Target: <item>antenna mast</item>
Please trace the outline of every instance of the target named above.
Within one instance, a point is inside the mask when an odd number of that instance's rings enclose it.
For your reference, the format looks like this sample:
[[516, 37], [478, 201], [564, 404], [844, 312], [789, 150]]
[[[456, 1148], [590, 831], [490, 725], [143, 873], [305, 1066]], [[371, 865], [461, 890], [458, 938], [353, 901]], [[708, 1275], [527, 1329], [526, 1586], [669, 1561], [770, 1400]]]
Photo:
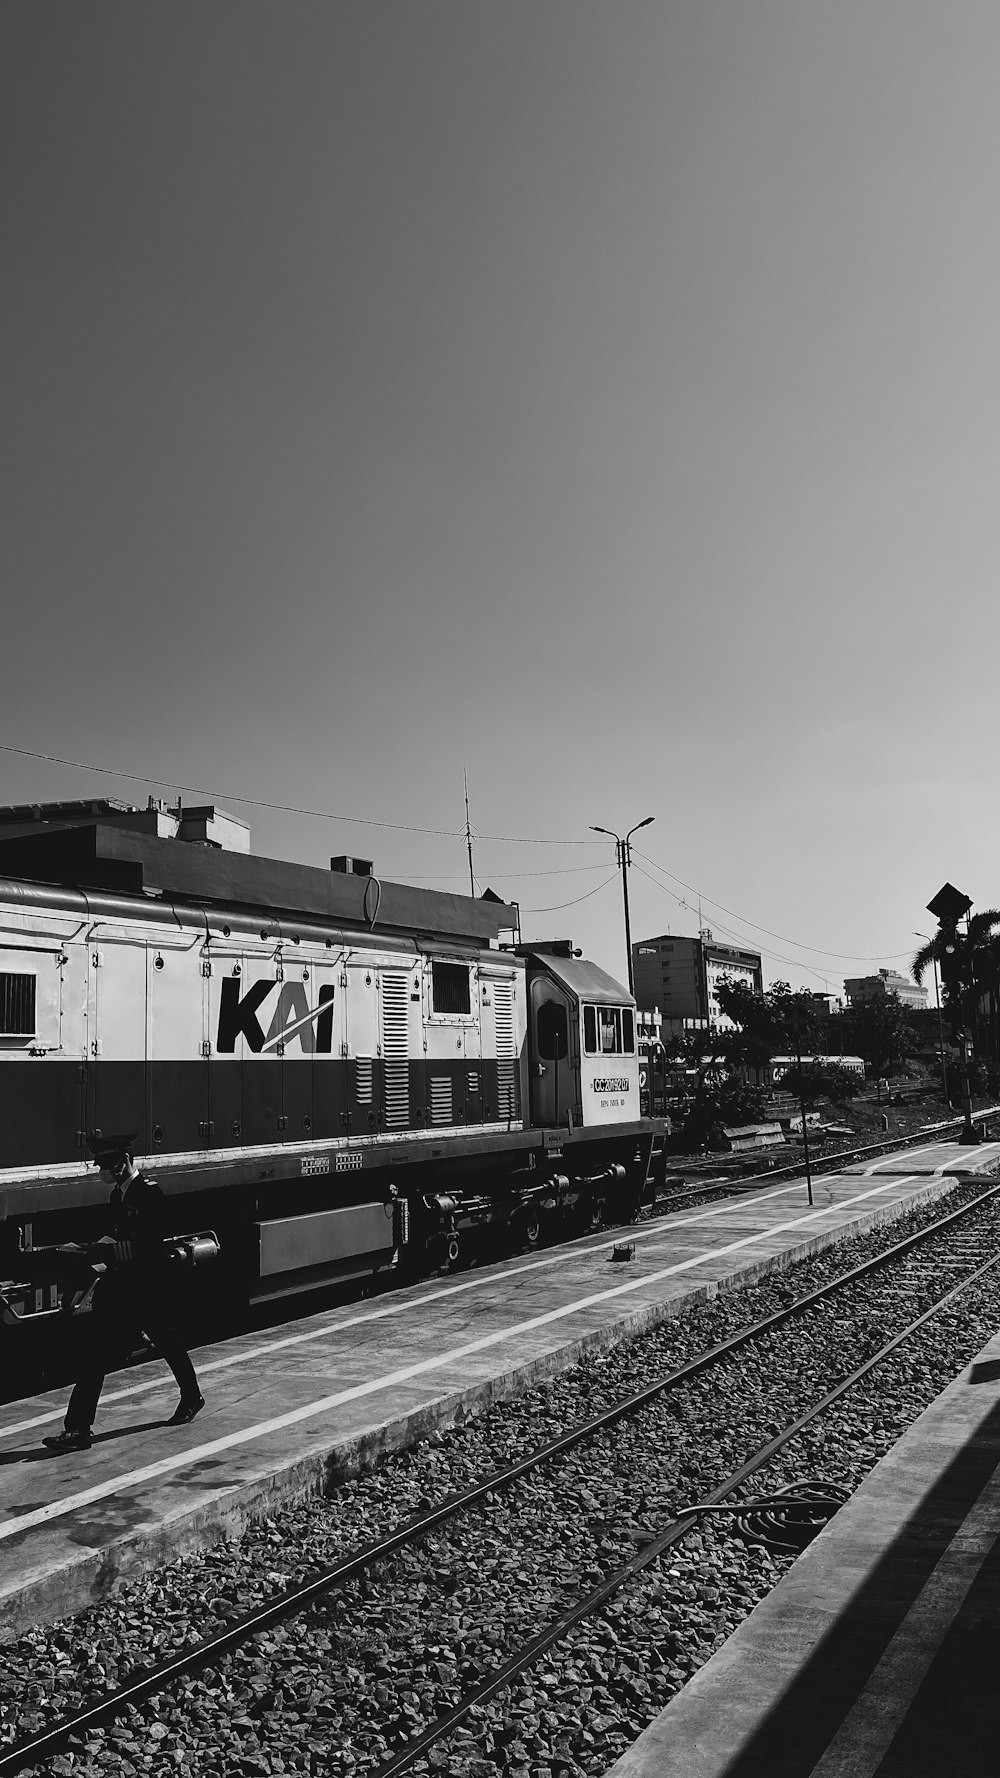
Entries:
[[473, 853], [471, 827], [470, 823], [467, 769], [463, 767], [465, 798], [466, 826], [465, 835], [467, 844], [470, 880], [470, 893], [474, 898], [476, 894], [473, 867]]

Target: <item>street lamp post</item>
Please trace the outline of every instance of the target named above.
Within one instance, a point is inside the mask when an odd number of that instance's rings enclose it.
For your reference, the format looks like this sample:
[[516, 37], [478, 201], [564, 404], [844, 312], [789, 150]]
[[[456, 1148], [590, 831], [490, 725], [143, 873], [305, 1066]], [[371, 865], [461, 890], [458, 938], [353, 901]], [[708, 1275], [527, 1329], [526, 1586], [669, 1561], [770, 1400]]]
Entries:
[[[943, 1017], [940, 996], [936, 948], [932, 953], [932, 964], [934, 973], [935, 991], [935, 999], [939, 1030], [939, 1047], [942, 1072], [943, 1087], [946, 1103], [948, 1102], [948, 1086], [943, 1025]], [[914, 930], [914, 936], [918, 936], [933, 944], [936, 942], [928, 935]]]
[[598, 826], [591, 826], [591, 830], [614, 838], [616, 842], [616, 863], [620, 865], [622, 873], [624, 916], [629, 989], [634, 998], [634, 978], [631, 947], [627, 873], [628, 867], [631, 862], [630, 841], [632, 834], [653, 822], [655, 818], [650, 816], [634, 826], [622, 839], [615, 831]]

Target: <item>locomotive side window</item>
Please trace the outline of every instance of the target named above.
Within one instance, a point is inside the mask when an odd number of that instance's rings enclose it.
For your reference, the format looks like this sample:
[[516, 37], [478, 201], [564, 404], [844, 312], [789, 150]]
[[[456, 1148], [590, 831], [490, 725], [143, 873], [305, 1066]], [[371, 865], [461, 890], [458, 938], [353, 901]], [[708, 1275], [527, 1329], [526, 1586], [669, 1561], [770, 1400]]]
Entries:
[[438, 1014], [471, 1014], [470, 982], [470, 972], [467, 965], [432, 961], [432, 987], [434, 1012]]
[[634, 1015], [631, 1008], [584, 1005], [584, 1049], [586, 1054], [635, 1054], [635, 1032]]
[[36, 979], [33, 974], [5, 972], [0, 972], [0, 1036], [34, 1036], [36, 1029]]
[[561, 1003], [550, 1000], [539, 1005], [537, 1016], [537, 1031], [538, 1051], [541, 1059], [557, 1061], [565, 1058], [568, 1053], [568, 1024], [566, 1008]]

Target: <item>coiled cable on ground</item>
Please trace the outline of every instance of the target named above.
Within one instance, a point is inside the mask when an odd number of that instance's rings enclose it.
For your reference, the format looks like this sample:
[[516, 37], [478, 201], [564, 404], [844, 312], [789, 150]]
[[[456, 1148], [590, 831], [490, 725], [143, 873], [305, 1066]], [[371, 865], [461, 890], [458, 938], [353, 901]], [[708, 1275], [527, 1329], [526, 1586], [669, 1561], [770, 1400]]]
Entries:
[[734, 1517], [736, 1531], [745, 1543], [764, 1546], [771, 1554], [795, 1556], [813, 1540], [850, 1496], [850, 1490], [844, 1485], [821, 1478], [808, 1478], [790, 1484], [770, 1495], [748, 1500], [691, 1506], [679, 1512], [678, 1518], [705, 1513], [728, 1513]]

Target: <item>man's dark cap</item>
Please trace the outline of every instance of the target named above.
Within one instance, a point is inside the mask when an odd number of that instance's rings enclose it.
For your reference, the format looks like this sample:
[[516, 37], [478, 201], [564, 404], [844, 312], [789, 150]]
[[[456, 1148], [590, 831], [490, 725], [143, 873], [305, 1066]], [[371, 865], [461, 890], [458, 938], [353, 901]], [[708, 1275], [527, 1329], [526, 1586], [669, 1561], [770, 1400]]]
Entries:
[[102, 1168], [119, 1168], [125, 1160], [133, 1157], [137, 1132], [123, 1134], [105, 1136], [92, 1135], [88, 1137], [88, 1145], [95, 1163]]

